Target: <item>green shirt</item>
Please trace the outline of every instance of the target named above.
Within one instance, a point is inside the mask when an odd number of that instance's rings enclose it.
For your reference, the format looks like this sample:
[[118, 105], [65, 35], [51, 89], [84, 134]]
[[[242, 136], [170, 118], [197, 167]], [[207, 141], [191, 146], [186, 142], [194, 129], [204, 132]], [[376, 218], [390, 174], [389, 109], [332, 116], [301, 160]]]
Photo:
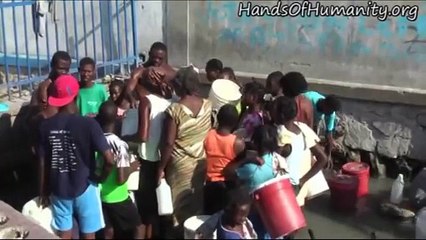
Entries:
[[[124, 201], [129, 197], [128, 185], [127, 182], [123, 184], [118, 184], [118, 168], [123, 168], [130, 167], [130, 155], [128, 151], [128, 145], [123, 141], [115, 135], [110, 133], [105, 133], [105, 136], [113, 151], [115, 159], [115, 165], [105, 181], [100, 184], [100, 193], [102, 202], [109, 203], [116, 203]], [[102, 158], [101, 154], [98, 154], [97, 160], [97, 164], [98, 172], [101, 172], [102, 167], [104, 162]]]
[[116, 203], [124, 201], [129, 198], [128, 184], [126, 183], [119, 185], [117, 183], [118, 176], [118, 171], [116, 167], [115, 166], [105, 181], [101, 184], [100, 183], [101, 198], [102, 202], [109, 203]]
[[95, 83], [92, 87], [88, 88], [82, 88], [79, 90], [79, 94], [77, 98], [77, 105], [82, 116], [86, 116], [88, 114], [97, 114], [99, 110], [100, 105], [108, 99], [108, 95], [105, 87], [101, 84], [99, 84]]

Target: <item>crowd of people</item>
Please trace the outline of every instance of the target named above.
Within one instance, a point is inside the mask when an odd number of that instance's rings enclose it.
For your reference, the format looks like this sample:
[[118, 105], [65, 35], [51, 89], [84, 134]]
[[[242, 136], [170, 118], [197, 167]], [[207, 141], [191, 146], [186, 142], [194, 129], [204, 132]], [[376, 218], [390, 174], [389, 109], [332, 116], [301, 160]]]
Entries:
[[[212, 109], [212, 103], [200, 95], [200, 75], [193, 66], [184, 67], [176, 71], [167, 63], [167, 48], [162, 42], [152, 44], [147, 62], [135, 68], [128, 81], [114, 80], [109, 85], [109, 93], [103, 85], [95, 82], [96, 64], [90, 57], [79, 60], [79, 78], [69, 74], [71, 58], [67, 52], [59, 51], [52, 56], [49, 78], [42, 82], [32, 96], [31, 104], [38, 110], [30, 122], [34, 131], [31, 136], [33, 152], [38, 158], [40, 205], [51, 206], [53, 215], [52, 226], [61, 238], [70, 239], [76, 222], [82, 239], [94, 239], [100, 232], [102, 238], [110, 239], [115, 238], [122, 232], [131, 232], [136, 239], [183, 237], [183, 223], [190, 217], [204, 214], [213, 216], [198, 230], [198, 236], [207, 237], [216, 230], [218, 238], [228, 239], [270, 238], [255, 207], [251, 207], [251, 193], [263, 183], [283, 174], [288, 174], [296, 194], [324, 167], [327, 161], [326, 149], [334, 148], [333, 132], [336, 124], [336, 111], [340, 111], [340, 103], [335, 96], [325, 96], [309, 89], [304, 76], [298, 72], [281, 73], [277, 71], [268, 75], [266, 85], [256, 82], [242, 84], [230, 67], [224, 67], [221, 60], [210, 59], [205, 66], [207, 80], [213, 82], [218, 79], [227, 79], [236, 83], [240, 88], [242, 96], [238, 104], [225, 104], [219, 109]], [[171, 217], [158, 216], [156, 189], [163, 177], [171, 187], [174, 213]], [[121, 126], [128, 110], [133, 108], [138, 110], [138, 124], [136, 133], [129, 135], [121, 135]], [[134, 194], [134, 201], [127, 185], [128, 177], [134, 172], [139, 172], [139, 188]], [[325, 125], [325, 145], [321, 144], [317, 132], [321, 125]], [[132, 151], [129, 143], [135, 143], [138, 147]]]

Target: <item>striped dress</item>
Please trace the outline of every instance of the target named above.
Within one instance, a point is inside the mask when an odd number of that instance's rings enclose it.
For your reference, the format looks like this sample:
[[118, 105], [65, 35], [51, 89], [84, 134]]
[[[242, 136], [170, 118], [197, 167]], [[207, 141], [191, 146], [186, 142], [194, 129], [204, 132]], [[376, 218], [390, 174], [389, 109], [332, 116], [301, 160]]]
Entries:
[[206, 172], [205, 157], [205, 153], [203, 145], [204, 140], [208, 132], [211, 128], [211, 122], [212, 106], [210, 101], [203, 99], [203, 104], [197, 116], [193, 116], [192, 111], [184, 105], [179, 103], [172, 103], [166, 111], [176, 123], [177, 127], [177, 133], [173, 149], [172, 158], [167, 167], [165, 172], [167, 181], [171, 186], [174, 208], [174, 214], [175, 226], [179, 225], [183, 227], [183, 222], [190, 217], [201, 213], [203, 209], [203, 188]]

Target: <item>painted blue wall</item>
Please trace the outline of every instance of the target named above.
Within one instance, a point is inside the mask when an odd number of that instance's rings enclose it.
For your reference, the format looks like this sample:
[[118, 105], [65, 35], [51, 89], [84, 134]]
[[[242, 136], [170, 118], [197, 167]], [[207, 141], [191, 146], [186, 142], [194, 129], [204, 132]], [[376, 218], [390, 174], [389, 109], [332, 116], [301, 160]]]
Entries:
[[[264, 73], [279, 69], [283, 71], [298, 70], [311, 77], [352, 82], [383, 84], [406, 87], [426, 88], [426, 82], [422, 79], [424, 75], [422, 65], [426, 58], [426, 1], [417, 1], [420, 11], [417, 21], [410, 21], [405, 17], [394, 17], [382, 22], [373, 17], [345, 17], [341, 16], [329, 17], [237, 17], [239, 1], [209, 1], [197, 2], [190, 2], [189, 47], [191, 61], [202, 66], [210, 57], [219, 57], [228, 65], [242, 71]], [[261, 1], [274, 5], [277, 1]], [[386, 3], [396, 5], [396, 1]]]

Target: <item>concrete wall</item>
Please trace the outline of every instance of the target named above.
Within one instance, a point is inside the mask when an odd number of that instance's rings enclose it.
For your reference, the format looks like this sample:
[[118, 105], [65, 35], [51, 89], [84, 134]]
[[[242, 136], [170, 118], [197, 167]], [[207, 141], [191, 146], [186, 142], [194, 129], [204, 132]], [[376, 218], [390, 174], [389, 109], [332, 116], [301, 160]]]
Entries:
[[[41, 58], [46, 59], [58, 50], [68, 50], [73, 58], [77, 58], [77, 48], [79, 59], [85, 56], [96, 57], [98, 61], [116, 59], [120, 56], [133, 55], [133, 42], [131, 1], [118, 1], [117, 5], [108, 1], [93, 1], [93, 26], [92, 22], [91, 1], [75, 1], [76, 27], [74, 27], [73, 10], [73, 1], [57, 1], [56, 11], [59, 21], [55, 24], [52, 20], [52, 15], [48, 14], [47, 26], [48, 36], [39, 39], [38, 45]], [[0, 26], [0, 53], [6, 52], [14, 57], [16, 53], [26, 56], [26, 42], [28, 46], [28, 55], [37, 56], [37, 42], [33, 29], [32, 10], [30, 5], [26, 7], [15, 7], [17, 42], [15, 45], [13, 9], [9, 8], [4, 9], [4, 17], [0, 19], [4, 19], [5, 29]], [[153, 42], [163, 40], [163, 1], [136, 1], [137, 7], [137, 37], [139, 52], [147, 51]], [[5, 45], [3, 45], [3, 35], [7, 36]], [[127, 23], [127, 30], [125, 26], [125, 18]], [[120, 27], [116, 27], [118, 20]], [[27, 36], [27, 43], [25, 37], [25, 31]], [[112, 30], [110, 35], [110, 24]], [[102, 45], [102, 37], [104, 42]], [[126, 50], [126, 42], [128, 47]], [[47, 49], [49, 47], [49, 55]]]
[[[326, 18], [308, 17], [237, 17], [239, 1], [192, 1], [188, 3], [182, 2], [168, 2], [167, 23], [167, 41], [172, 53], [171, 62], [176, 65], [182, 65], [189, 61], [202, 67], [210, 57], [217, 57], [223, 60], [225, 64], [244, 72], [265, 73], [280, 69], [285, 72], [293, 70], [302, 71], [307, 77], [351, 83], [364, 83], [402, 87], [426, 89], [426, 83], [423, 79], [426, 70], [422, 69], [421, 65], [426, 58], [426, 48], [424, 42], [426, 35], [426, 1], [378, 1], [382, 5], [386, 4], [389, 6], [414, 4], [419, 6], [419, 14], [416, 21], [410, 21], [405, 17], [395, 17], [382, 22], [372, 17], [330, 17]], [[367, 1], [320, 1], [325, 5], [337, 5], [366, 4]], [[278, 3], [275, 1], [251, 2], [272, 6]], [[283, 4], [293, 1], [282, 1]], [[248, 1], [244, 1], [245, 7]]]

